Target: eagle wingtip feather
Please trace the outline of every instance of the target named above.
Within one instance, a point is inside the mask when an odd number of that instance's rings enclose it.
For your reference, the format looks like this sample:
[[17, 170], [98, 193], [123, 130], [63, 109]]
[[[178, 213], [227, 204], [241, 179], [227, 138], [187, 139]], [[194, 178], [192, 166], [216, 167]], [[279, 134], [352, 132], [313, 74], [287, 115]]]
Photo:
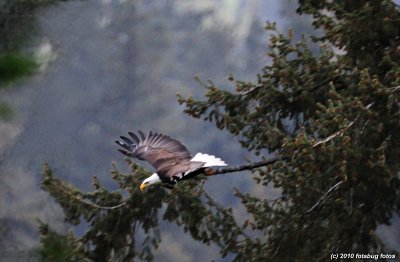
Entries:
[[118, 149], [118, 151], [125, 155], [129, 157], [134, 157], [134, 155], [133, 154], [128, 152], [121, 149]]
[[138, 130], [138, 132], [142, 141], [145, 140], [146, 137], [145, 137], [144, 133], [140, 130]]

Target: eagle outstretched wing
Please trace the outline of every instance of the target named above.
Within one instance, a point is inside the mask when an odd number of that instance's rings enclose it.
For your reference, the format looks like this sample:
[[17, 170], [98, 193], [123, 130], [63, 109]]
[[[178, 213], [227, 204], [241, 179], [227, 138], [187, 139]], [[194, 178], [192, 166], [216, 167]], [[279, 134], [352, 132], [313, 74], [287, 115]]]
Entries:
[[119, 137], [124, 141], [114, 141], [124, 149], [119, 149], [120, 152], [129, 157], [132, 157], [147, 161], [157, 170], [165, 169], [183, 162], [191, 161], [191, 154], [183, 144], [177, 140], [173, 139], [166, 135], [154, 133], [150, 130], [146, 136], [142, 131], [138, 131], [139, 137], [132, 132], [128, 132], [130, 138], [123, 136]]

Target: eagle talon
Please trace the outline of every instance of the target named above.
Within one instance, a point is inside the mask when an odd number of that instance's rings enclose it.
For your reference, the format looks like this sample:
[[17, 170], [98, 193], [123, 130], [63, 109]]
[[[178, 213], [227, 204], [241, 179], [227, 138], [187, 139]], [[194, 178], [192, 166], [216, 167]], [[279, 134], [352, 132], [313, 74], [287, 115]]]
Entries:
[[210, 176], [215, 175], [215, 171], [212, 169], [206, 169], [205, 172], [206, 176]]

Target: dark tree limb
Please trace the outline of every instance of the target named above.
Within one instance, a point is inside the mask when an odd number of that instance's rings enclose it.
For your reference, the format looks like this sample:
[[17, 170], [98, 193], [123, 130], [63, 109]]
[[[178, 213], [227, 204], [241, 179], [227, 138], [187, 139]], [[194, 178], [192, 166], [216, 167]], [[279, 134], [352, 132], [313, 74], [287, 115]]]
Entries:
[[235, 172], [237, 172], [247, 170], [251, 170], [256, 168], [265, 166], [270, 165], [278, 161], [279, 157], [277, 155], [273, 156], [268, 159], [262, 161], [241, 165], [236, 166], [219, 168], [215, 169], [206, 169], [205, 174], [207, 175], [205, 176], [210, 176]]

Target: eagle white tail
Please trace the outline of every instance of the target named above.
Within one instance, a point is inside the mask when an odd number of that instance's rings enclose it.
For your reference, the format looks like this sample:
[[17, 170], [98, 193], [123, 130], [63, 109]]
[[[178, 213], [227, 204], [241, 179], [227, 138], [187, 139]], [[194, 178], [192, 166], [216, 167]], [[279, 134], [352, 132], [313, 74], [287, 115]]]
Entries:
[[202, 166], [204, 167], [221, 166], [227, 166], [227, 165], [224, 161], [219, 158], [215, 157], [216, 156], [201, 153], [197, 153], [191, 160], [192, 161], [202, 162], [206, 163]]

